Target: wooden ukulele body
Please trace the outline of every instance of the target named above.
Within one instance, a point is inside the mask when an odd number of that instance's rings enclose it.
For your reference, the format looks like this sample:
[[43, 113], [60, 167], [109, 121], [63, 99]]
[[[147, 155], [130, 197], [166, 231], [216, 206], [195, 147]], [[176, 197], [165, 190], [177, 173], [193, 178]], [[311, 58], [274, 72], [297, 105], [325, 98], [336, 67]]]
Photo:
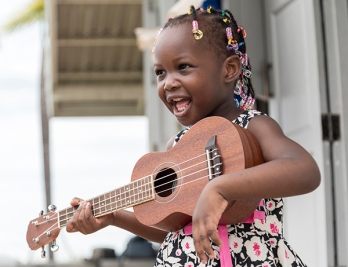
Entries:
[[[169, 231], [175, 231], [180, 229], [191, 221], [192, 215], [202, 190], [209, 181], [208, 171], [206, 164], [205, 148], [208, 141], [212, 136], [216, 136], [216, 144], [222, 159], [222, 174], [230, 173], [248, 168], [263, 163], [263, 159], [259, 144], [251, 132], [221, 117], [209, 117], [194, 124], [173, 148], [165, 152], [155, 152], [147, 154], [138, 160], [132, 174], [132, 181], [152, 173], [155, 184], [155, 199], [133, 207], [137, 219], [143, 224]], [[225, 224], [232, 224], [239, 223], [251, 215], [259, 204], [260, 199], [244, 199], [234, 201], [223, 214], [220, 223]]]

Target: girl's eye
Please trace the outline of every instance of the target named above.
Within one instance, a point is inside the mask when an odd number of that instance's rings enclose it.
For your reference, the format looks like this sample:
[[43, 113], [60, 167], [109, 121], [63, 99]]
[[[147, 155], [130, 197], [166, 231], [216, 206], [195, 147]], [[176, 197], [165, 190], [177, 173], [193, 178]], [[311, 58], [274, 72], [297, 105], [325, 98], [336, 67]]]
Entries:
[[179, 66], [180, 71], [181, 70], [191, 67], [187, 64], [182, 64], [180, 65]]
[[162, 70], [155, 70], [156, 77], [157, 76], [161, 75], [165, 72]]

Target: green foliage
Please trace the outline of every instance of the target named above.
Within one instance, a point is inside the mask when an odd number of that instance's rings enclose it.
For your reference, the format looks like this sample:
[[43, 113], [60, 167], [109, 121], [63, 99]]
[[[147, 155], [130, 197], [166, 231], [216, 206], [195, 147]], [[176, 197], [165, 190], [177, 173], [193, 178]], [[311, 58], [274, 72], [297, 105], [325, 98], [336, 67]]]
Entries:
[[44, 0], [33, 0], [33, 2], [28, 5], [24, 10], [12, 19], [6, 24], [1, 28], [6, 31], [11, 32], [23, 26], [26, 26], [32, 23], [43, 20], [44, 18]]

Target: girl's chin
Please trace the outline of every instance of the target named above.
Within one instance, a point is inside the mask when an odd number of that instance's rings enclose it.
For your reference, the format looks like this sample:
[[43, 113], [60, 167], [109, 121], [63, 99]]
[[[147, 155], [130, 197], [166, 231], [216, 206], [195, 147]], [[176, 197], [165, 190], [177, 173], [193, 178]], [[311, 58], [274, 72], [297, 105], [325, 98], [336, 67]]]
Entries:
[[199, 120], [191, 118], [185, 117], [176, 117], [176, 118], [180, 124], [186, 127], [194, 125], [195, 123], [199, 121]]

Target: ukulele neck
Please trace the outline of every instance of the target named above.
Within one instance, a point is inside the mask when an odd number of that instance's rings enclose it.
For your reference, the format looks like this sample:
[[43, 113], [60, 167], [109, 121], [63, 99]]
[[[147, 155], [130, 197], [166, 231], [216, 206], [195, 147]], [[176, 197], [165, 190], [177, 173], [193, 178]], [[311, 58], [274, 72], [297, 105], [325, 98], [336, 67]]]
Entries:
[[[91, 203], [93, 215], [96, 217], [100, 217], [118, 210], [129, 208], [142, 203], [150, 201], [155, 199], [155, 195], [153, 178], [152, 174], [143, 178], [137, 180], [126, 185], [105, 193], [93, 198], [86, 200]], [[58, 222], [59, 228], [65, 227], [67, 223], [73, 216], [78, 207], [79, 206], [71, 207], [58, 211]]]

